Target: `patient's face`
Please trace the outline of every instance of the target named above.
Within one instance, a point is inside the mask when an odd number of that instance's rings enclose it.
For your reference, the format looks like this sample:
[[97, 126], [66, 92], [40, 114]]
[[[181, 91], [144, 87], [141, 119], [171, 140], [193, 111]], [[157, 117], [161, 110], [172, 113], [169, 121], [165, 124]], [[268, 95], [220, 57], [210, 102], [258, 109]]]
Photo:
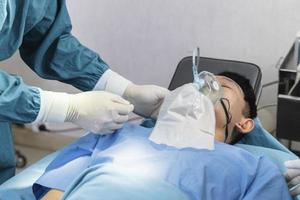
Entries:
[[[224, 93], [223, 94], [223, 101], [228, 112], [231, 116], [231, 120], [228, 126], [228, 128], [229, 136], [232, 131], [236, 123], [240, 123], [241, 119], [245, 118], [243, 114], [245, 112], [246, 104], [245, 100], [244, 99], [244, 94], [242, 90], [238, 84], [229, 78], [224, 76], [216, 76], [220, 84], [223, 88]], [[224, 133], [225, 131], [226, 117], [223, 107], [219, 101], [218, 103], [215, 107], [216, 123], [216, 133], [215, 138], [220, 141], [224, 141], [225, 137]]]

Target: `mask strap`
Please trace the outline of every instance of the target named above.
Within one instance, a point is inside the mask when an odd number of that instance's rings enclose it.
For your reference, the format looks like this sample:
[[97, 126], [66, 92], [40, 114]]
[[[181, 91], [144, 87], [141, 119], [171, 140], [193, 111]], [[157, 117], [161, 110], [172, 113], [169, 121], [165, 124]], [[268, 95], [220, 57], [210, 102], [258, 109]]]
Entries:
[[228, 137], [228, 124], [229, 124], [231, 119], [230, 118], [229, 114], [227, 110], [224, 101], [223, 103], [223, 98], [221, 98], [220, 101], [226, 117], [226, 123], [225, 127], [226, 125], [225, 130], [225, 139], [224, 141], [225, 143]]

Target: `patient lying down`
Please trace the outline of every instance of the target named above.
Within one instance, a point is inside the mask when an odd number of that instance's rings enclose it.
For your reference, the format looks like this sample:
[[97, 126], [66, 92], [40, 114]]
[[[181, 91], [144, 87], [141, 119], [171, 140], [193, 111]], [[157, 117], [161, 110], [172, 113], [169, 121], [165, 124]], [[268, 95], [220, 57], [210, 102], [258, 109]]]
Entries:
[[215, 150], [199, 150], [192, 148], [179, 149], [165, 145], [152, 143], [149, 139], [152, 129], [132, 124], [128, 124], [113, 134], [104, 136], [89, 134], [63, 149], [33, 186], [33, 191], [37, 199], [160, 199], [261, 199], [291, 199], [286, 184], [280, 172], [270, 161], [263, 157], [255, 157], [242, 149], [229, 145], [238, 142], [243, 136], [251, 131], [254, 126], [253, 120], [256, 116], [255, 96], [248, 80], [236, 74], [230, 73], [224, 73], [217, 77], [224, 90], [223, 103], [215, 107], [216, 124], [215, 145]]

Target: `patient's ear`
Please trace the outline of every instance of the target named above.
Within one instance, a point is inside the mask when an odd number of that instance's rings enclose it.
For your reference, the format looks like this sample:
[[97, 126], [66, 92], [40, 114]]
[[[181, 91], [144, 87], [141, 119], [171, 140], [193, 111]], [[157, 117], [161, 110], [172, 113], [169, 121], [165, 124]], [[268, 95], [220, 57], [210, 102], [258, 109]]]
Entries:
[[235, 124], [237, 131], [243, 134], [246, 134], [252, 131], [254, 127], [254, 120], [250, 118], [245, 118], [243, 119], [238, 123]]

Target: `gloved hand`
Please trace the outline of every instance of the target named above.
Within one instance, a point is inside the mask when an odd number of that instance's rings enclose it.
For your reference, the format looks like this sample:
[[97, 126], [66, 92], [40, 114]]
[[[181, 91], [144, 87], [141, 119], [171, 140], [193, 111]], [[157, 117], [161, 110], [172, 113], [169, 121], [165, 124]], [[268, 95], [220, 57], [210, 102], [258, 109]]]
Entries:
[[295, 159], [297, 160], [292, 160], [284, 162], [287, 169], [286, 173], [284, 175], [288, 184], [288, 186], [290, 190], [291, 195], [295, 196], [296, 195], [300, 194], [300, 159]]
[[40, 112], [35, 122], [71, 122], [76, 124], [85, 129], [94, 133], [99, 133], [104, 134], [111, 133], [115, 130], [121, 128], [126, 121], [128, 121], [128, 114], [133, 111], [134, 108], [132, 104], [117, 95], [102, 91], [85, 92], [73, 95], [62, 93], [58, 93], [45, 91], [41, 91], [41, 107]]
[[152, 85], [137, 85], [133, 83], [117, 73], [109, 69], [102, 75], [102, 76], [94, 88], [94, 90], [104, 90], [112, 93], [117, 94], [123, 97], [135, 106], [134, 112], [142, 116], [147, 117], [157, 118], [160, 106], [164, 98], [169, 91], [166, 89], [158, 86]]
[[138, 85], [131, 83], [127, 86], [127, 87], [123, 95], [123, 97], [134, 105], [134, 112], [142, 116], [147, 117], [157, 118], [158, 113], [161, 105], [165, 97], [169, 92], [170, 91], [166, 89], [158, 86], [152, 85]]

